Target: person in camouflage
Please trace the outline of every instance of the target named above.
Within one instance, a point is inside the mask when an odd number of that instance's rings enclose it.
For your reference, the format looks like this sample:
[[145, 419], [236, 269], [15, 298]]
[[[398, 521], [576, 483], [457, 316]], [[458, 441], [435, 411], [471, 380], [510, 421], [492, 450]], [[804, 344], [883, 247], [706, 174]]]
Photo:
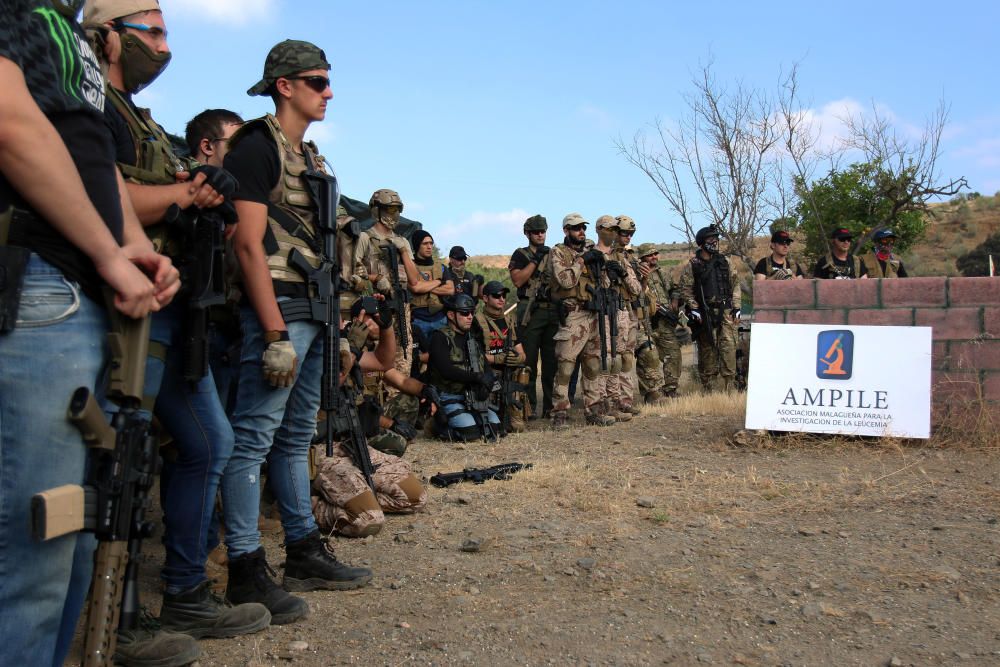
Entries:
[[548, 417], [552, 407], [552, 388], [556, 371], [555, 336], [559, 328], [559, 317], [550, 293], [551, 271], [550, 248], [545, 245], [547, 230], [547, 221], [544, 216], [534, 215], [524, 222], [523, 231], [528, 240], [528, 246], [514, 250], [508, 265], [511, 281], [517, 290], [518, 302], [516, 312], [517, 331], [525, 352], [525, 361], [529, 374], [527, 394], [531, 413], [537, 415], [539, 406], [536, 393], [539, 359], [541, 363], [542, 400], [541, 405], [541, 417]]
[[[635, 401], [641, 398], [638, 385], [637, 363], [637, 351], [641, 331], [640, 316], [645, 314], [642, 308], [642, 295], [643, 287], [636, 269], [637, 262], [630, 242], [636, 231], [635, 221], [627, 215], [620, 215], [615, 218], [618, 225], [615, 249], [618, 254], [618, 260], [625, 268], [627, 280], [623, 280], [620, 285], [623, 308], [619, 316], [621, 320], [628, 323], [622, 338], [624, 346], [619, 348], [621, 356], [622, 369], [619, 374], [622, 398], [621, 409], [635, 415], [640, 414], [640, 409], [635, 405]], [[622, 333], [621, 323], [618, 327]]]
[[[472, 329], [481, 336], [487, 360], [501, 384], [506, 372], [510, 381], [516, 385], [522, 385], [526, 379], [522, 374], [525, 357], [523, 347], [516, 334], [516, 328], [513, 315], [504, 313], [508, 288], [498, 281], [489, 281], [483, 288], [483, 310], [476, 313]], [[509, 426], [509, 432], [522, 432], [526, 429], [527, 409], [526, 395], [520, 386], [513, 392], [509, 400], [499, 394], [503, 391], [503, 386], [493, 395], [497, 400], [493, 401], [499, 408], [499, 417], [505, 429]]]
[[641, 252], [654, 244], [644, 244], [630, 254], [630, 261], [642, 287], [642, 292], [634, 304], [637, 326], [636, 371], [639, 388], [643, 401], [647, 403], [658, 403], [663, 397], [664, 376], [661, 361], [654, 338], [654, 329], [652, 321], [656, 306], [656, 298], [648, 283], [649, 276], [652, 269], [641, 261]]
[[698, 365], [701, 382], [706, 391], [728, 390], [735, 387], [736, 368], [737, 324], [740, 317], [741, 295], [738, 272], [731, 258], [719, 252], [719, 233], [714, 225], [699, 230], [696, 235], [698, 250], [684, 267], [679, 280], [681, 299], [688, 310], [694, 337], [698, 344]]
[[551, 251], [552, 275], [550, 286], [552, 297], [560, 302], [560, 327], [555, 337], [557, 366], [553, 389], [552, 428], [568, 428], [569, 384], [577, 359], [581, 357], [581, 373], [580, 386], [585, 406], [585, 419], [588, 424], [607, 426], [615, 423], [615, 418], [606, 413], [601, 387], [601, 346], [598, 327], [598, 314], [587, 308], [593, 298], [592, 291], [598, 285], [606, 287], [610, 285], [605, 271], [600, 269], [606, 261], [606, 255], [586, 240], [587, 221], [578, 213], [570, 213], [563, 218], [564, 242], [556, 245]]
[[[649, 318], [652, 329], [651, 337], [662, 371], [662, 395], [666, 398], [674, 398], [677, 394], [681, 370], [681, 346], [676, 333], [681, 314], [679, 310], [679, 292], [671, 274], [658, 265], [659, 254], [655, 244], [645, 243], [638, 248], [637, 253], [640, 261], [639, 268], [650, 299]], [[656, 400], [657, 396], [647, 396], [647, 400]]]

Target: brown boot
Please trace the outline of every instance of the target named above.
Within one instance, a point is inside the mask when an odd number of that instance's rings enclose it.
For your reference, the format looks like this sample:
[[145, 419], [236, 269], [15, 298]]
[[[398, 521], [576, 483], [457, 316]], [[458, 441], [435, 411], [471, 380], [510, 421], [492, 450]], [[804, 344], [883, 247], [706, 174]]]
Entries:
[[607, 426], [613, 425], [616, 421], [616, 417], [605, 413], [604, 407], [602, 403], [597, 403], [585, 409], [585, 420], [588, 425]]
[[619, 412], [626, 412], [634, 416], [637, 416], [641, 414], [641, 409], [637, 406], [633, 404], [629, 401], [622, 401], [617, 405]]
[[551, 426], [553, 430], [564, 430], [569, 429], [568, 416], [565, 411], [557, 411], [553, 410], [551, 413]]

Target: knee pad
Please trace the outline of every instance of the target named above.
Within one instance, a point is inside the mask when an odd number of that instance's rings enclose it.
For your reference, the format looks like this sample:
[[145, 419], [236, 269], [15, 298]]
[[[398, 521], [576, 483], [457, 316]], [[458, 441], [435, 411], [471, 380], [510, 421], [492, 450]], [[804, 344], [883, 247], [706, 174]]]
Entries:
[[555, 384], [568, 385], [571, 379], [575, 365], [575, 361], [559, 360], [558, 363], [555, 378]]
[[[601, 363], [599, 357], [588, 357], [583, 357], [581, 370], [584, 377], [589, 380], [595, 380], [599, 378], [601, 374]], [[611, 369], [611, 363], [609, 363], [609, 372]]]
[[635, 358], [634, 354], [630, 352], [627, 352], [620, 355], [620, 372], [628, 373], [635, 369]]

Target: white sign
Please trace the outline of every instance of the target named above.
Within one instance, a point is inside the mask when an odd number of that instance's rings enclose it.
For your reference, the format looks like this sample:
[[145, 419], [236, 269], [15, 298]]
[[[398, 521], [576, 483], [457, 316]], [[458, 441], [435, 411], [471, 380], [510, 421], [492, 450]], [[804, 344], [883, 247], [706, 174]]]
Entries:
[[808, 325], [757, 323], [752, 328], [745, 427], [749, 429], [918, 438], [930, 438], [930, 418], [932, 336], [930, 327]]

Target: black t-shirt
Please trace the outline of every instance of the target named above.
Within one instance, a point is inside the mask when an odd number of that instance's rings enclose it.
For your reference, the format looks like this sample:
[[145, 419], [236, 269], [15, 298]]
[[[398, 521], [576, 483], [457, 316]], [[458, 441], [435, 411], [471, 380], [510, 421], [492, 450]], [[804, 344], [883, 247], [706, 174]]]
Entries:
[[[521, 270], [525, 268], [531, 263], [531, 259], [535, 254], [527, 247], [515, 250], [511, 256], [508, 266], [508, 270]], [[523, 286], [517, 289], [517, 295], [520, 300], [528, 299], [527, 291], [528, 287], [527, 281]]]
[[234, 176], [240, 185], [233, 198], [268, 205], [271, 190], [279, 183], [281, 164], [277, 146], [267, 127], [262, 123], [257, 123], [244, 130], [244, 134], [227, 154], [224, 163], [224, 168]]
[[[111, 101], [109, 98], [105, 103], [104, 111], [105, 121], [112, 137], [116, 162], [131, 166], [137, 166], [137, 156], [135, 144], [131, 132], [125, 119]], [[122, 94], [125, 101], [138, 113], [131, 100], [131, 94]]]
[[804, 276], [800, 266], [793, 261], [789, 266], [790, 260], [786, 260], [785, 264], [779, 264], [773, 261], [773, 259], [770, 255], [761, 259], [754, 268], [754, 273], [769, 276], [772, 274], [774, 269], [780, 269], [791, 270], [795, 276]]
[[814, 267], [813, 274], [815, 278], [826, 279], [853, 279], [862, 277], [867, 275], [867, 267], [862, 259], [857, 258], [859, 270], [856, 276], [854, 268], [855, 256], [849, 253], [845, 260], [841, 260], [831, 255], [833, 261], [833, 265], [828, 264], [825, 257], [819, 259]]
[[[69, 151], [89, 197], [116, 240], [121, 243], [123, 223], [111, 140], [103, 121], [104, 83], [97, 60], [78, 24], [65, 19], [54, 10], [50, 3], [37, 0], [0, 0], [0, 13], [4, 18], [0, 30], [0, 55], [20, 66], [32, 97], [53, 125]], [[90, 259], [32, 211], [16, 192], [4, 176], [0, 173], [0, 203], [9, 202], [33, 215], [34, 219], [12, 229], [10, 243], [27, 247], [58, 268], [69, 278], [80, 283], [88, 294], [96, 296], [102, 283]]]
[[[433, 367], [441, 376], [448, 380], [465, 384], [474, 384], [478, 379], [476, 374], [455, 364], [451, 359], [449, 339], [440, 328], [431, 333], [429, 352], [429, 366]], [[463, 354], [467, 357], [466, 349], [468, 333], [457, 333], [454, 337], [455, 344], [463, 350]]]
[[[503, 316], [494, 318], [484, 314], [487, 319], [492, 321], [496, 329], [487, 325], [487, 330], [484, 332], [483, 328], [479, 321], [478, 317], [473, 320], [473, 329], [487, 344], [487, 353], [492, 354], [502, 352], [505, 346], [508, 329], [507, 321]], [[516, 326], [511, 333], [511, 346], [514, 347], [520, 342], [517, 337]]]

